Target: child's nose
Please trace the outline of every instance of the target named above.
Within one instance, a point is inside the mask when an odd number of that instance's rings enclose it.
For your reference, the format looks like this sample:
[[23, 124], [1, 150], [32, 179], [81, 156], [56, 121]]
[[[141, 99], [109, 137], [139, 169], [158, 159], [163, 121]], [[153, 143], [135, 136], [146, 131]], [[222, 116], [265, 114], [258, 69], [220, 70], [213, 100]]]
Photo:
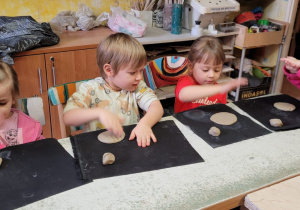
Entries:
[[215, 73], [214, 71], [209, 71], [209, 77], [214, 77]]
[[139, 71], [137, 74], [136, 80], [142, 80], [143, 75], [142, 71]]

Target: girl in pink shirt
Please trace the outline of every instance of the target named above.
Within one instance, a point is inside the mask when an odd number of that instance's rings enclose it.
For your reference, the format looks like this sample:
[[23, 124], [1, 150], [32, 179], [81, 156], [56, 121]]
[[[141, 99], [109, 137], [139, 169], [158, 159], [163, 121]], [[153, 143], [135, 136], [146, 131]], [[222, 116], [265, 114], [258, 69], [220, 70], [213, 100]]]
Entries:
[[41, 134], [42, 132], [42, 128], [39, 122], [30, 117], [26, 115], [22, 112], [12, 107], [16, 107], [17, 97], [19, 94], [18, 78], [16, 73], [14, 69], [9, 65], [5, 63], [0, 61], [0, 149], [8, 146], [12, 146], [25, 143], [31, 142], [36, 140], [45, 139]]
[[287, 77], [290, 83], [297, 87], [299, 90], [300, 88], [300, 60], [297, 59], [293, 57], [287, 56], [289, 57], [279, 59], [285, 63], [284, 69], [284, 73]]

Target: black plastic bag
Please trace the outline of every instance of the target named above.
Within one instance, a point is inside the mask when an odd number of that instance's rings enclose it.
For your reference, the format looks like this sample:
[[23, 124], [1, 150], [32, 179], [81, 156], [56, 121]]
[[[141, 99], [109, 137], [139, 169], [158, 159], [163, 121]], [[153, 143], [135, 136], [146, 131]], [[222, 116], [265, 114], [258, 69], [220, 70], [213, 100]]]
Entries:
[[60, 40], [58, 35], [57, 35], [52, 31], [49, 23], [39, 23], [30, 16], [20, 16], [14, 17], [0, 16], [0, 60], [9, 64], [13, 64], [13, 58], [11, 57], [13, 53], [21, 52], [42, 46], [48, 46], [57, 44]]

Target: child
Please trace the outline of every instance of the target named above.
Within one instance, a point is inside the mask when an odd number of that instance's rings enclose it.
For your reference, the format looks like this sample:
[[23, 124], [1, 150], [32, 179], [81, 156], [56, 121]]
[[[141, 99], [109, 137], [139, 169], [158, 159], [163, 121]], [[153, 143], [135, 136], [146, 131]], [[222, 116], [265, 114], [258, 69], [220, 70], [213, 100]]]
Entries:
[[221, 103], [227, 103], [227, 97], [226, 93], [236, 88], [241, 85], [246, 85], [248, 81], [244, 78], [236, 79], [226, 83], [217, 84], [217, 81], [220, 77], [225, 59], [225, 55], [221, 44], [217, 38], [207, 36], [203, 36], [194, 41], [189, 52], [187, 57], [188, 63], [189, 74], [179, 79], [175, 91], [175, 113], [176, 113], [195, 108], [199, 106]]
[[289, 81], [289, 82], [295, 86], [299, 89], [300, 89], [300, 60], [297, 60], [296, 58], [288, 56], [287, 58], [281, 58], [280, 60], [284, 62], [285, 64], [283, 71], [284, 69], [284, 73]]
[[5, 147], [31, 142], [45, 138], [41, 135], [42, 131], [42, 128], [39, 122], [33, 119], [22, 112], [12, 107], [16, 107], [17, 97], [19, 94], [18, 78], [16, 73], [14, 69], [9, 65], [5, 63], [0, 61], [0, 149]]
[[[133, 140], [136, 136], [138, 146], [144, 147], [149, 146], [151, 139], [155, 142], [157, 141], [152, 131], [151, 127], [160, 120], [163, 114], [163, 109], [161, 104], [152, 90], [148, 88], [143, 80], [143, 69], [146, 63], [146, 53], [142, 45], [135, 39], [129, 35], [121, 33], [117, 33], [111, 35], [101, 42], [97, 49], [97, 62], [102, 76], [86, 82], [81, 85], [78, 91], [70, 97], [64, 110], [64, 121], [66, 125], [73, 126], [78, 126], [83, 124], [83, 131], [92, 131], [105, 128], [111, 131], [118, 137], [122, 135], [123, 131], [122, 125], [137, 124], [131, 133], [129, 140]], [[146, 112], [143, 118], [139, 119], [138, 106]]]

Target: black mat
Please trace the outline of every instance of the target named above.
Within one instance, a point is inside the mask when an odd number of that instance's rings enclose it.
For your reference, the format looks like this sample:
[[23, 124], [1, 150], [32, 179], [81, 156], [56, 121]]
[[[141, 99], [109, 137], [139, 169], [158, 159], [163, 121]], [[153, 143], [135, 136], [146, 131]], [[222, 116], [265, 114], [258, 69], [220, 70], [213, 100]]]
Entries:
[[[234, 102], [234, 104], [254, 118], [268, 128], [275, 131], [279, 131], [295, 129], [300, 128], [300, 101], [290, 96], [284, 94], [280, 95], [270, 96], [259, 98], [240, 101]], [[285, 102], [290, 103], [296, 106], [295, 110], [290, 112], [278, 110], [273, 104], [277, 102]], [[283, 122], [283, 126], [278, 128], [271, 126], [269, 120], [274, 118], [278, 118]]]
[[[114, 144], [106, 144], [99, 141], [96, 137], [105, 130], [80, 134], [71, 138], [74, 149], [74, 153], [77, 154], [78, 162], [81, 169], [83, 179], [92, 179], [116, 176], [142, 172], [161, 169], [171, 167], [195, 163], [204, 161], [200, 155], [195, 151], [177, 127], [173, 121], [162, 121], [164, 122], [159, 122], [153, 127], [153, 131], [158, 141], [157, 143], [151, 142], [150, 146], [145, 148], [139, 147], [138, 148], [136, 140], [129, 141], [129, 136], [135, 125], [124, 126], [124, 130], [126, 134], [124, 141]], [[110, 152], [114, 154], [116, 158], [115, 164], [111, 165], [102, 166], [102, 157], [105, 152]]]
[[55, 139], [47, 139], [6, 148], [0, 150], [0, 156], [4, 160], [0, 168], [0, 209], [13, 209], [18, 208], [67, 190], [83, 185], [86, 181], [81, 180], [78, 176], [75, 169], [75, 161], [62, 147]]
[[[214, 148], [234, 143], [251, 138], [253, 138], [264, 135], [270, 133], [269, 131], [251, 120], [251, 119], [245, 116], [238, 113], [229, 107], [223, 104], [218, 104], [212, 105], [198, 107], [194, 109], [179, 113], [175, 114], [174, 117], [184, 124], [190, 127], [193, 132], [199, 136], [205, 141], [212, 147]], [[214, 114], [220, 112], [228, 112], [236, 115], [238, 120], [238, 121], [232, 125], [220, 125], [215, 123], [210, 120], [210, 117]], [[211, 136], [208, 132], [212, 126], [215, 126], [221, 130], [221, 134], [217, 137]]]

